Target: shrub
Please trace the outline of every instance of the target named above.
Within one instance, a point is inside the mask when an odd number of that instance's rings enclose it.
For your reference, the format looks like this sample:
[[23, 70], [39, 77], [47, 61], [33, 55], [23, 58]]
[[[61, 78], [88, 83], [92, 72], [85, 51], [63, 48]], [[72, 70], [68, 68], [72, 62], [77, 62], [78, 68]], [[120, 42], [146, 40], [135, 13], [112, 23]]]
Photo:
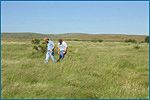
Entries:
[[78, 39], [74, 39], [71, 41], [81, 41]]
[[41, 43], [40, 44], [40, 39], [34, 39], [31, 41], [33, 45], [33, 50], [37, 51], [38, 52], [45, 53], [46, 51], [46, 47], [47, 47], [45, 42], [44, 41]]
[[44, 53], [46, 52], [46, 44], [41, 44], [37, 46], [39, 47], [41, 52]]
[[136, 49], [140, 49], [140, 46], [139, 45], [135, 45], [134, 48]]
[[126, 39], [125, 42], [129, 42], [136, 43], [136, 40], [132, 39]]
[[146, 36], [145, 38], [145, 42], [149, 43], [149, 36]]
[[98, 40], [98, 42], [103, 42], [103, 40]]
[[103, 42], [103, 40], [91, 40], [91, 42]]
[[40, 39], [32, 39], [31, 43], [32, 41], [32, 44], [38, 45], [36, 44], [40, 44]]
[[33, 48], [34, 50], [39, 51], [38, 46], [35, 46], [34, 44]]
[[142, 43], [144, 43], [144, 41], [139, 42]]

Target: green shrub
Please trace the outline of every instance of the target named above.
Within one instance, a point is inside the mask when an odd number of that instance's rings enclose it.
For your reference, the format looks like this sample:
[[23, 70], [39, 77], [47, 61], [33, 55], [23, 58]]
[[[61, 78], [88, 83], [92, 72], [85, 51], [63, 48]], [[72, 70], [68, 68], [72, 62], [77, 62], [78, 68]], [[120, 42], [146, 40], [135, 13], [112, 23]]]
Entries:
[[38, 46], [34, 45], [33, 48], [34, 50], [39, 51]]
[[41, 40], [39, 39], [34, 39], [31, 41], [33, 45], [33, 50], [37, 51], [38, 52], [45, 53], [46, 51], [46, 47], [47, 47], [45, 42], [43, 41], [40, 43]]
[[144, 43], [146, 41], [142, 41], [139, 43]]
[[47, 48], [46, 44], [41, 44], [37, 46], [40, 48], [40, 52], [45, 53], [46, 51], [46, 46]]
[[140, 46], [139, 45], [135, 45], [134, 48], [136, 49], [140, 49]]
[[129, 42], [136, 43], [136, 40], [132, 39], [126, 39], [125, 42]]
[[91, 40], [91, 42], [103, 42], [103, 40]]
[[145, 38], [145, 42], [149, 43], [149, 36], [146, 36]]
[[103, 40], [98, 40], [98, 42], [103, 42]]
[[32, 41], [32, 44], [38, 45], [36, 44], [40, 44], [40, 39], [32, 39], [31, 43]]

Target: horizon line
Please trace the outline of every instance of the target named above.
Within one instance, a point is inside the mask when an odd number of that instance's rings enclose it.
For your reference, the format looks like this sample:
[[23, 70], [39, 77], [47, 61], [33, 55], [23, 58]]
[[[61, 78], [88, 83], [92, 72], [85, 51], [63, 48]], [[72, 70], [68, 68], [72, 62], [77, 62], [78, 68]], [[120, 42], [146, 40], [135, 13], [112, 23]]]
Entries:
[[18, 33], [16, 34], [21, 33], [19, 34], [27, 33], [40, 34], [46, 35], [47, 34], [57, 35], [62, 34], [84, 34], [97, 35], [148, 35], [149, 37], [149, 33], [142, 34], [132, 33], [94, 33], [80, 32], [69, 32], [55, 33], [46, 32], [48, 33], [33, 32], [1, 32], [2, 34], [9, 33], [15, 33], [13, 34]]

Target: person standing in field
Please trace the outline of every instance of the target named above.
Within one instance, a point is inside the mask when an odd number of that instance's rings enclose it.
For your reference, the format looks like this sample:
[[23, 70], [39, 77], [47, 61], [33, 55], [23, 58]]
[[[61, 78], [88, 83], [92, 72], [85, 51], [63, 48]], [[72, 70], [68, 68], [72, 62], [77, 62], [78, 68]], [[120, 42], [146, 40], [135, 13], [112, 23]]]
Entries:
[[58, 42], [58, 49], [59, 59], [56, 61], [59, 62], [61, 58], [62, 60], [67, 52], [67, 49], [68, 47], [66, 42], [61, 39], [59, 39]]
[[54, 42], [47, 38], [47, 37], [45, 38], [44, 39], [45, 43], [46, 41], [47, 47], [47, 51], [46, 56], [45, 63], [48, 63], [48, 60], [51, 58], [53, 62], [56, 62], [56, 60], [54, 56], [54, 46], [55, 48]]

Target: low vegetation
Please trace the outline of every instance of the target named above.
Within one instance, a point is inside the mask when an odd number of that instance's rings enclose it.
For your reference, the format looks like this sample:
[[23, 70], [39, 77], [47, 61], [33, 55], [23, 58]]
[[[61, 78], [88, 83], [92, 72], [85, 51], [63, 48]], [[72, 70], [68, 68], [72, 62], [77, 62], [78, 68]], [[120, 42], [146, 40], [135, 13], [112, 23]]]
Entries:
[[145, 38], [145, 42], [148, 43], [149, 43], [149, 36], [146, 36]]
[[133, 47], [136, 49], [140, 49], [140, 46], [138, 44]]
[[[45, 53], [46, 53], [46, 43], [45, 42], [40, 40], [41, 39], [32, 39], [32, 41], [31, 41], [33, 46], [33, 50], [34, 50], [38, 53], [40, 52]], [[35, 52], [33, 51], [33, 55]]]
[[98, 40], [91, 40], [91, 42], [102, 42], [104, 41], [100, 39]]
[[[33, 55], [32, 52], [34, 52], [33, 48], [33, 44], [31, 44], [31, 41], [20, 41], [2, 41], [2, 94], [2, 98], [55, 98], [116, 98], [143, 98], [147, 99], [149, 94], [148, 91], [149, 86], [148, 81], [148, 47], [149, 47], [147, 43], [140, 43], [137, 47], [133, 48], [136, 44], [128, 42], [129, 43], [119, 42], [94, 42], [96, 43], [85, 41], [67, 41], [68, 45], [68, 52], [64, 59], [58, 63], [54, 63], [51, 61], [47, 64], [44, 63], [45, 55], [41, 51]], [[56, 60], [59, 54], [55, 53]], [[35, 44], [42, 44], [41, 40], [40, 43]], [[56, 46], [58, 44], [54, 41]], [[134, 49], [138, 48], [140, 49]]]
[[97, 40], [102, 39], [103, 41], [116, 42], [124, 42], [124, 40], [130, 40], [128, 39], [134, 40], [138, 42], [144, 41], [146, 36], [144, 35], [131, 35], [115, 34], [85, 34], [77, 33], [61, 34], [48, 34], [32, 33], [2, 33], [2, 40], [5, 41], [10, 41], [19, 40], [17, 39], [22, 40], [27, 40], [31, 41], [31, 39], [35, 38], [37, 39], [41, 39], [45, 37], [47, 37], [51, 38], [56, 41], [59, 39], [57, 38], [62, 38], [66, 41], [86, 41]]
[[134, 39], [126, 39], [125, 42], [137, 43], [135, 42], [138, 42]]

